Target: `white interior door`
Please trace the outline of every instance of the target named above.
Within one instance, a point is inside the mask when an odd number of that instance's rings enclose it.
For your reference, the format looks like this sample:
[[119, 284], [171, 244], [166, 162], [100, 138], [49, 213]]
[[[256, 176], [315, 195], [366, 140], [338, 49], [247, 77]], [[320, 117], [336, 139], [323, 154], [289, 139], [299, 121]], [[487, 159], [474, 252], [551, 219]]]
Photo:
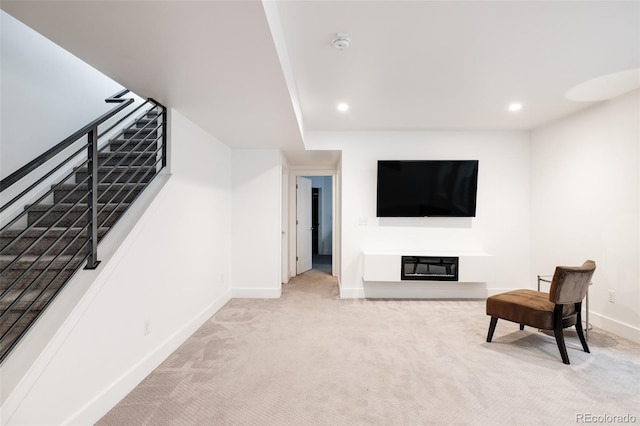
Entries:
[[297, 223], [296, 232], [297, 237], [296, 252], [296, 272], [299, 274], [312, 269], [312, 180], [298, 175], [296, 189], [296, 225]]

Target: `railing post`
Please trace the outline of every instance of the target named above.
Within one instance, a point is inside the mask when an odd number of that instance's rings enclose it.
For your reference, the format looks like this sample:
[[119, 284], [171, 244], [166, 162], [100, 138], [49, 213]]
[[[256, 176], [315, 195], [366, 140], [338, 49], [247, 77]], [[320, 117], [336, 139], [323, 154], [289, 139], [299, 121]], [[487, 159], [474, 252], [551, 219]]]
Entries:
[[161, 108], [162, 114], [161, 112], [162, 118], [162, 160], [161, 165], [162, 163], [162, 168], [166, 167], [167, 163], [167, 111], [166, 107], [162, 106]]
[[87, 134], [88, 138], [87, 150], [88, 158], [87, 169], [88, 173], [87, 190], [87, 202], [88, 206], [87, 217], [87, 222], [88, 258], [85, 269], [96, 269], [100, 261], [97, 260], [97, 242], [98, 238], [97, 219], [97, 215], [98, 207], [97, 203], [98, 193], [98, 181], [99, 179], [98, 172], [97, 127], [93, 127]]

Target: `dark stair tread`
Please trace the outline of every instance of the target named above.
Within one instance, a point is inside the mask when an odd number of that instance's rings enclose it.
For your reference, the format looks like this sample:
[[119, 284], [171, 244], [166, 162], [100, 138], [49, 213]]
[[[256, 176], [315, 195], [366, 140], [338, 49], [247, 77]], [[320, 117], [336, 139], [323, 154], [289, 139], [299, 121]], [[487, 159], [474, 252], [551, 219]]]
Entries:
[[127, 135], [135, 136], [139, 136], [143, 137], [158, 136], [160, 129], [139, 127], [141, 128], [133, 127], [123, 131], [121, 134], [126, 138], [128, 137]]
[[[152, 167], [139, 167], [123, 168], [127, 171], [117, 171], [107, 174], [110, 171], [104, 170], [99, 171], [99, 181], [104, 182], [119, 182], [126, 183], [124, 182], [135, 183], [133, 182], [147, 183], [152, 180], [157, 173], [156, 166]], [[87, 178], [87, 171], [76, 171], [76, 179], [82, 182]]]
[[143, 128], [153, 130], [157, 130], [156, 127], [160, 126], [160, 122], [157, 117], [155, 118], [143, 118], [139, 120], [131, 127], [128, 129], [136, 129]]
[[84, 266], [83, 261], [73, 261], [70, 265], [63, 269], [50, 269], [43, 272], [43, 269], [33, 269], [25, 272], [26, 269], [16, 270], [11, 269], [5, 273], [0, 281], [0, 293], [8, 289], [21, 290], [33, 285], [36, 288], [41, 288], [51, 282], [58, 283], [64, 283], [75, 273], [79, 266]]
[[140, 142], [144, 141], [149, 142], [159, 143], [162, 141], [159, 139], [154, 138], [156, 137], [146, 136], [137, 136], [129, 137], [117, 136], [109, 140], [109, 142], [123, 142], [127, 141], [134, 142]]
[[124, 158], [129, 159], [136, 159], [139, 155], [141, 159], [145, 156], [150, 157], [157, 154], [156, 152], [152, 151], [145, 151], [144, 149], [140, 151], [129, 151], [129, 150], [117, 152], [101, 152], [98, 154], [101, 159], [110, 157], [122, 159]]
[[[123, 164], [119, 165], [109, 165], [101, 164], [97, 170], [101, 173], [105, 171], [110, 172], [115, 169], [115, 170], [122, 169], [122, 171], [134, 171], [150, 169], [154, 169], [155, 167], [151, 165], [140, 166]], [[73, 170], [77, 173], [82, 172], [86, 173], [87, 171], [86, 167], [78, 167]]]
[[[68, 232], [74, 235], [79, 231], [83, 230], [83, 227], [54, 227], [50, 228], [44, 227], [36, 227], [29, 228], [20, 238], [36, 238], [45, 233], [52, 236], [58, 236], [64, 233]], [[0, 231], [0, 238], [16, 238], [25, 229], [8, 229]], [[107, 227], [102, 227], [98, 230], [105, 232], [110, 228]]]
[[[68, 226], [66, 225], [82, 226], [87, 223], [88, 205], [84, 203], [80, 203], [76, 205], [63, 203], [65, 204], [47, 205], [35, 205], [29, 210], [27, 219], [29, 225], [35, 224], [42, 226], [54, 225], [57, 226]], [[98, 203], [97, 210], [98, 226], [109, 227], [113, 225], [129, 206], [131, 203]], [[108, 223], [103, 223], [106, 219]]]
[[[19, 269], [22, 268], [26, 269], [36, 261], [36, 268], [40, 268], [44, 267], [57, 256], [54, 254], [52, 255], [41, 256], [35, 255], [29, 255], [21, 256], [19, 260], [10, 267]], [[53, 264], [57, 269], [62, 268], [67, 261], [73, 258], [80, 258], [82, 255], [59, 255]], [[10, 262], [11, 262], [17, 257], [14, 255], [0, 255], [0, 270], [4, 270]]]
[[153, 167], [155, 158], [156, 159], [158, 153], [152, 152], [141, 152], [129, 151], [127, 152], [104, 152], [99, 154], [99, 168], [106, 167], [110, 168], [118, 166], [126, 167], [130, 168], [135, 167]]
[[8, 268], [5, 267], [11, 262], [8, 260], [2, 260], [0, 269], [1, 273], [0, 286], [0, 291], [4, 292], [7, 288], [23, 289], [33, 284], [35, 287], [39, 288], [51, 282], [66, 282], [69, 277], [72, 276], [79, 267], [85, 264], [86, 256], [86, 252], [73, 257], [67, 256], [63, 259], [63, 255], [51, 262], [51, 256], [46, 260], [37, 261], [37, 262], [21, 260], [17, 261]]
[[[141, 191], [146, 187], [147, 183], [143, 182], [132, 182], [128, 183], [120, 182], [100, 182], [97, 186], [99, 196], [100, 195], [106, 193], [107, 191], [112, 192], [129, 193], [135, 191]], [[64, 194], [73, 193], [77, 192], [86, 195], [87, 191], [86, 183], [76, 184], [66, 183], [57, 187], [54, 191], [54, 198], [56, 191], [59, 195]], [[75, 203], [76, 199], [70, 203]]]
[[[136, 166], [122, 165], [115, 166], [105, 165], [101, 165], [98, 171], [101, 183], [109, 182], [101, 179], [104, 178], [109, 178], [113, 177], [124, 176], [135, 173], [143, 174], [148, 171], [154, 174], [156, 167], [155, 165]], [[77, 176], [82, 176], [81, 182], [83, 181], [87, 174], [87, 169], [77, 169], [75, 172]]]
[[[36, 301], [33, 307], [36, 309], [41, 309], [54, 297], [55, 297], [61, 288], [65, 283], [65, 281], [61, 280], [59, 282], [55, 282], [46, 289], [10, 290], [0, 301], [0, 311], [4, 311], [10, 308], [13, 310], [26, 310], [32, 302]], [[15, 300], [19, 298], [17, 302]]]
[[[140, 145], [136, 148], [140, 150], [145, 150], [149, 145], [154, 144], [158, 144], [162, 141], [156, 139], [156, 137], [147, 136], [145, 137], [123, 137], [125, 138], [118, 137], [110, 140], [108, 144], [116, 144], [120, 145], [126, 143], [127, 143], [135, 147], [139, 144]], [[121, 151], [125, 153], [125, 150]]]
[[[108, 145], [109, 149], [113, 151], [118, 150], [122, 150], [119, 152], [140, 152], [142, 151], [153, 152], [156, 150], [148, 149], [152, 146], [159, 147], [161, 142], [154, 137], [150, 137], [138, 138], [130, 138], [132, 137], [124, 138], [117, 138], [110, 140]], [[124, 145], [124, 148], [120, 148]]]
[[[75, 256], [60, 256], [56, 259], [52, 261], [53, 256], [50, 256], [46, 259], [36, 261], [32, 260], [30, 261], [21, 259], [15, 262], [8, 268], [7, 267], [13, 259], [6, 259], [0, 260], [0, 266], [1, 278], [0, 286], [3, 291], [10, 287], [16, 286], [23, 289], [37, 279], [39, 283], [58, 279], [60, 277], [68, 277], [74, 273], [77, 268], [83, 264], [86, 258], [86, 252]], [[6, 256], [1, 257], [6, 258]]]
[[[73, 205], [76, 203], [59, 203], [57, 204], [38, 204], [31, 207], [30, 211], [49, 211], [49, 210], [58, 212], [75, 211], [83, 211], [88, 208], [88, 204], [84, 203], [80, 203]], [[104, 207], [110, 208], [114, 208], [121, 205], [128, 205], [128, 203], [98, 203], [98, 210], [100, 210]]]
[[[138, 183], [134, 182], [128, 183], [107, 183], [101, 182], [97, 185], [99, 191], [103, 191], [107, 189], [118, 189], [123, 188], [138, 189], [142, 189], [147, 185], [144, 183]], [[85, 191], [86, 184], [65, 183], [57, 187], [56, 190], [65, 191], [70, 191], [75, 189]]]
[[82, 232], [76, 235], [65, 235], [61, 237], [48, 237], [46, 236], [36, 240], [36, 238], [30, 238], [21, 239], [17, 242], [10, 245], [7, 243], [0, 252], [4, 255], [47, 255], [57, 253], [71, 254], [80, 251], [86, 244], [87, 236], [87, 232]]
[[161, 128], [158, 122], [154, 125], [153, 122], [155, 120], [150, 120], [140, 125], [136, 123], [124, 129], [123, 129], [121, 133], [135, 133], [140, 130], [143, 130], [143, 132], [158, 132]]
[[[123, 187], [121, 183], [114, 183], [114, 186], [110, 188], [98, 188], [98, 203], [118, 203], [122, 202], [131, 203], [143, 190], [145, 186], [145, 183], [127, 185], [127, 187]], [[75, 187], [73, 188], [57, 190], [54, 193], [54, 202], [57, 203], [62, 202], [71, 203], [86, 200], [88, 194], [86, 188], [82, 187]]]
[[[23, 253], [26, 255], [39, 255], [47, 252], [52, 253], [67, 252], [71, 249], [74, 253], [85, 244], [87, 233], [86, 227], [62, 228], [58, 227], [47, 230], [47, 228], [35, 227], [24, 231], [20, 229], [0, 231], [0, 254], [7, 255], [18, 255]], [[101, 238], [106, 234], [109, 228], [101, 226], [98, 230], [98, 237]]]
[[[6, 314], [0, 326], [0, 334], [2, 334], [8, 329], [9, 325], [17, 321], [20, 316], [24, 313], [24, 310], [11, 309], [8, 314]], [[38, 314], [40, 310], [35, 309], [29, 312], [20, 320], [19, 324], [26, 325], [27, 322], [33, 321]]]

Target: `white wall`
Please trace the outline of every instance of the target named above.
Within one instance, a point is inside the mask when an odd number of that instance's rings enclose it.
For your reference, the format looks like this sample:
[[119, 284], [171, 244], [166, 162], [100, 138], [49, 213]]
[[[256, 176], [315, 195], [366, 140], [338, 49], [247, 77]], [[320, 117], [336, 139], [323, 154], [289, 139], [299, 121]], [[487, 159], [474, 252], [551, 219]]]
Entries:
[[[104, 261], [95, 272], [97, 278], [56, 336], [57, 347], [47, 349], [48, 358], [40, 356], [15, 393], [3, 407], [3, 424], [15, 425], [93, 424], [127, 393], [198, 327], [231, 298], [231, 150], [176, 112], [172, 110], [170, 125], [172, 152], [172, 175], [135, 227], [108, 262]], [[143, 334], [145, 320], [150, 320], [150, 335]]]
[[[590, 293], [591, 323], [640, 342], [640, 148], [640, 91], [636, 91], [606, 102], [564, 119], [535, 130], [532, 134], [531, 158], [532, 178], [532, 268], [535, 274], [551, 273], [556, 265], [577, 265], [590, 258], [596, 261], [597, 267]], [[615, 303], [608, 302], [608, 290], [615, 291]]]
[[332, 176], [309, 176], [312, 181], [312, 188], [319, 188], [319, 235], [318, 250], [320, 255], [332, 255], [332, 250], [332, 200], [333, 196], [332, 191]]
[[282, 245], [282, 195], [282, 158], [279, 150], [233, 150], [232, 158], [233, 180], [233, 218], [232, 222], [233, 242], [232, 248], [233, 254], [232, 291], [233, 297], [279, 298], [281, 293], [282, 263], [281, 257]]
[[[530, 224], [529, 201], [529, 138], [526, 132], [409, 132], [339, 133], [307, 132], [306, 143], [310, 149], [342, 149], [341, 170], [341, 237], [342, 260], [340, 281], [342, 297], [362, 297], [374, 290], [377, 297], [465, 297], [489, 294], [509, 289], [533, 286], [529, 265]], [[476, 218], [375, 218], [377, 161], [381, 159], [479, 159], [479, 172], [477, 214]], [[491, 271], [492, 279], [485, 284], [476, 285], [449, 283], [445, 286], [435, 283], [362, 283], [363, 250], [451, 252], [486, 252], [492, 255], [492, 261], [497, 267]]]
[[105, 103], [104, 99], [123, 89], [120, 85], [3, 11], [0, 11], [0, 109], [2, 113], [2, 124], [0, 128], [0, 178], [4, 178], [111, 108], [115, 105]]

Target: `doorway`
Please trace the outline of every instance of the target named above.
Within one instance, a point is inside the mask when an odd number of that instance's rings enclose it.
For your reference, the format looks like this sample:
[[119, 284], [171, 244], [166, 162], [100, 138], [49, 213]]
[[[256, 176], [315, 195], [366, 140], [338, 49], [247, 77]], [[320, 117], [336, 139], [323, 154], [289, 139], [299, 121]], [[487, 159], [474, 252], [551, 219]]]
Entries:
[[319, 270], [328, 274], [332, 274], [333, 261], [333, 176], [297, 176], [296, 184], [296, 275], [311, 269]]

